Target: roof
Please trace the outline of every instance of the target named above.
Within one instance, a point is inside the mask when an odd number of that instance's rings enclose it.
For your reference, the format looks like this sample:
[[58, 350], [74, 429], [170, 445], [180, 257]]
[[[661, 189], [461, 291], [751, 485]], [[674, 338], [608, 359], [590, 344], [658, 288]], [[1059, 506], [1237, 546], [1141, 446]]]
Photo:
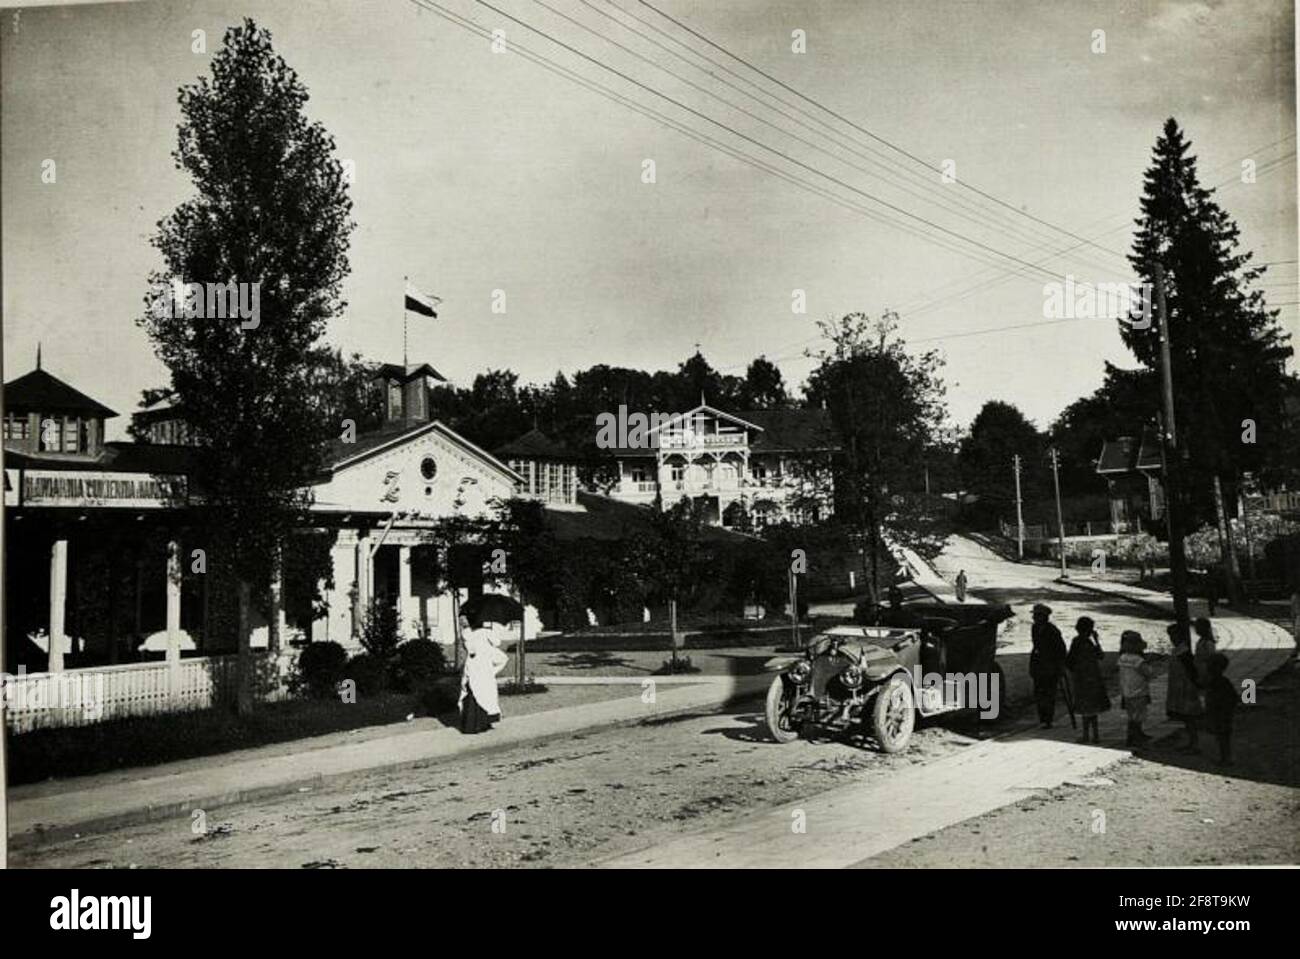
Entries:
[[112, 418], [119, 414], [70, 386], [50, 373], [38, 368], [4, 385], [4, 402], [7, 411], [34, 412], [74, 412], [87, 414], [94, 417]]
[[747, 412], [743, 415], [764, 430], [751, 444], [751, 450], [763, 452], [827, 450], [839, 449], [841, 444], [828, 411], [821, 408], [806, 409], [772, 410]]
[[[751, 452], [805, 452], [835, 450], [840, 448], [841, 444], [828, 411], [820, 408], [806, 409], [766, 410], [747, 411], [735, 416], [724, 414], [727, 418], [754, 428], [757, 432], [752, 435], [749, 446]], [[657, 455], [659, 433], [646, 430], [646, 446], [606, 450], [606, 454], [620, 458], [653, 457]]]
[[347, 444], [340, 437], [332, 440], [325, 456], [325, 463], [327, 471], [334, 471], [370, 456], [384, 449], [412, 439], [427, 432], [435, 431], [491, 466], [505, 474], [513, 481], [522, 483], [523, 479], [496, 457], [474, 444], [438, 420], [411, 424], [395, 423], [386, 425], [378, 429], [358, 434], [353, 442]]
[[446, 378], [430, 365], [426, 363], [411, 367], [409, 370], [398, 364], [386, 364], [379, 365], [373, 378], [396, 379], [403, 383], [407, 382], [419, 376], [428, 376], [446, 383]]
[[1104, 441], [1100, 456], [1097, 463], [1096, 472], [1100, 474], [1118, 474], [1136, 471], [1157, 470], [1162, 468], [1160, 444], [1154, 435], [1149, 431], [1145, 431], [1140, 438], [1126, 436]]
[[568, 460], [578, 458], [563, 445], [555, 441], [538, 429], [534, 428], [521, 436], [493, 451], [494, 455], [501, 459], [515, 458], [520, 459], [545, 459]]
[[10, 468], [74, 471], [95, 470], [163, 475], [186, 475], [192, 468], [200, 450], [191, 446], [164, 444], [121, 442], [107, 442], [100, 454], [93, 458], [66, 454], [30, 453], [8, 448], [4, 451], [5, 465]]
[[696, 407], [683, 413], [676, 414], [667, 419], [652, 426], [646, 433], [654, 433], [669, 425], [693, 416], [698, 413], [705, 412], [738, 425], [762, 430], [763, 427], [704, 403], [702, 403]]
[[[581, 510], [545, 508], [547, 524], [557, 539], [562, 541], [589, 540], [613, 541], [627, 538], [651, 519], [655, 511], [655, 507], [622, 502], [603, 495], [578, 490], [575, 497]], [[749, 538], [721, 527], [705, 526], [701, 530], [705, 541], [725, 541], [732, 542]]]

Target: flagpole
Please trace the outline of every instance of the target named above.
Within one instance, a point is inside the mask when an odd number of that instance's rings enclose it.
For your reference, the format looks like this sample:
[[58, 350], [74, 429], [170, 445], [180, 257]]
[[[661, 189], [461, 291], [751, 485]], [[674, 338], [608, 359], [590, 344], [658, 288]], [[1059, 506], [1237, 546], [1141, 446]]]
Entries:
[[406, 288], [410, 278], [404, 275], [403, 294], [403, 314], [402, 321], [403, 343], [403, 376], [409, 369], [407, 342], [407, 320], [405, 303], [406, 301]]

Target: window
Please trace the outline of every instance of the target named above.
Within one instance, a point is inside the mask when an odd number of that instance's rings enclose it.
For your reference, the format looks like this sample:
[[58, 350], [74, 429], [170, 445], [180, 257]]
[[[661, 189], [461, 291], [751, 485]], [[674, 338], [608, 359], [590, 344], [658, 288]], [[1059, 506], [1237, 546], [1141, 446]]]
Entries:
[[39, 447], [40, 451], [49, 452], [56, 452], [60, 450], [61, 431], [59, 421], [47, 416], [40, 419]]
[[646, 471], [644, 467], [640, 466], [634, 466], [631, 470], [631, 482], [638, 484], [646, 482]]
[[65, 418], [63, 421], [63, 448], [64, 452], [76, 452], [80, 449], [79, 442], [79, 419], [75, 418]]
[[435, 459], [431, 456], [425, 456], [420, 463], [420, 468], [421, 474], [426, 481], [432, 481], [435, 477], [437, 473], [437, 464]]
[[684, 481], [685, 475], [685, 467], [680, 464], [675, 464], [671, 466], [671, 474], [672, 480], [676, 483], [680, 483]]
[[29, 428], [27, 416], [10, 414], [5, 417], [3, 439], [8, 440], [25, 440], [29, 438]]

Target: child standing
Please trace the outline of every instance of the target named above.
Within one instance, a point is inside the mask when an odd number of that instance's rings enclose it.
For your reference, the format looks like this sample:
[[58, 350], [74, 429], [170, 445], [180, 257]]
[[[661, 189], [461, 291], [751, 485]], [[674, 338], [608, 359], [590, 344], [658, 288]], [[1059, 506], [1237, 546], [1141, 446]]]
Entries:
[[1206, 711], [1206, 729], [1215, 735], [1219, 748], [1220, 762], [1226, 764], [1231, 763], [1231, 749], [1230, 744], [1233, 715], [1239, 698], [1237, 689], [1225, 675], [1229, 660], [1223, 653], [1214, 653], [1207, 661], [1208, 678], [1205, 689]]
[[1082, 734], [1078, 743], [1099, 743], [1099, 714], [1108, 710], [1111, 706], [1102, 677], [1101, 667], [1104, 656], [1092, 619], [1086, 616], [1079, 618], [1076, 624], [1076, 634], [1071, 643], [1066, 659], [1066, 666], [1070, 673], [1074, 688], [1075, 704], [1082, 717]]
[[1145, 721], [1150, 703], [1150, 681], [1155, 677], [1155, 669], [1143, 656], [1146, 645], [1140, 634], [1132, 630], [1126, 630], [1121, 635], [1118, 663], [1122, 703], [1128, 715], [1126, 746], [1141, 746], [1151, 739], [1143, 732], [1142, 726]]
[[1168, 679], [1166, 701], [1167, 717], [1184, 722], [1188, 743], [1179, 751], [1190, 754], [1199, 754], [1198, 727], [1204, 714], [1199, 678], [1197, 674], [1194, 656], [1188, 636], [1176, 622], [1167, 628], [1173, 648], [1168, 663]]

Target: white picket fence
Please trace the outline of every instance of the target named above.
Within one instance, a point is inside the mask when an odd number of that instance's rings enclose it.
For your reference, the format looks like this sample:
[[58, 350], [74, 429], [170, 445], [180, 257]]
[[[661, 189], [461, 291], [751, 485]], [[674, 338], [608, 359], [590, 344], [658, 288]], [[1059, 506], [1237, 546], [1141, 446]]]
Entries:
[[[185, 658], [174, 664], [162, 661], [66, 670], [55, 673], [18, 674], [5, 677], [6, 725], [11, 733], [23, 733], [34, 729], [89, 725], [130, 716], [143, 716], [192, 711], [234, 701], [236, 691], [237, 655]], [[254, 683], [263, 702], [281, 700], [288, 694], [281, 683]], [[254, 675], [258, 677], [274, 665], [266, 652], [253, 653]]]

